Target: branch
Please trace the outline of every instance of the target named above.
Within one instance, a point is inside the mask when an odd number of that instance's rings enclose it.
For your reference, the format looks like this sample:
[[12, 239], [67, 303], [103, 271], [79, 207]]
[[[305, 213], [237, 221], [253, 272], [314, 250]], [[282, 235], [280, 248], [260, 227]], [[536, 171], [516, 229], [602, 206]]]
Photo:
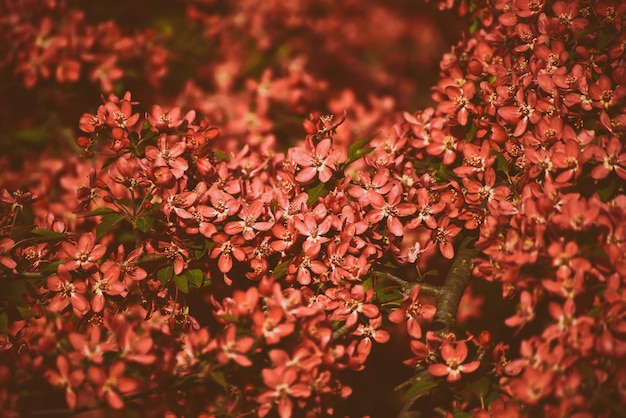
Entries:
[[19, 272], [15, 273], [8, 274], [8, 278], [14, 280], [44, 280], [48, 278], [48, 277], [49, 276], [39, 272]]
[[456, 256], [446, 277], [438, 300], [436, 313], [432, 324], [431, 329], [441, 335], [452, 331], [455, 324], [456, 315], [460, 301], [470, 280], [473, 267], [473, 260], [478, 254], [480, 250], [473, 246], [475, 235], [467, 235], [462, 241], [457, 251]]
[[[422, 416], [419, 412], [410, 410], [416, 400], [425, 395], [426, 393], [422, 392], [410, 397], [411, 398], [406, 399], [399, 413], [397, 418], [414, 418]], [[405, 388], [407, 386], [412, 385], [420, 381], [432, 381], [433, 377], [426, 369], [422, 369], [417, 372], [415, 376], [410, 379], [397, 387], [396, 386], [396, 390], [400, 390]]]

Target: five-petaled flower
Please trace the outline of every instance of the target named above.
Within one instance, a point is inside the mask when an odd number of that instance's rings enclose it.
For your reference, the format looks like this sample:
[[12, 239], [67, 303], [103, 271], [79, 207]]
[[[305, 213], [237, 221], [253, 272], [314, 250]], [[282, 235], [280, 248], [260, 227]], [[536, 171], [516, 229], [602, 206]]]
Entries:
[[302, 398], [306, 398], [310, 395], [311, 391], [308, 385], [302, 382], [298, 382], [298, 372], [293, 368], [283, 366], [273, 369], [262, 369], [263, 382], [269, 389], [258, 396], [256, 400], [260, 404], [258, 412], [259, 416], [263, 417], [267, 415], [275, 405], [277, 405], [278, 415], [282, 418], [288, 418], [292, 416], [293, 410], [293, 402], [292, 397]]
[[413, 338], [418, 339], [422, 338], [422, 329], [419, 321], [428, 321], [433, 319], [437, 309], [432, 305], [420, 302], [419, 297], [421, 288], [420, 285], [415, 285], [411, 290], [410, 294], [404, 297], [400, 308], [394, 311], [389, 314], [389, 320], [394, 323], [400, 323], [406, 320], [406, 326], [408, 334]]
[[95, 239], [92, 233], [89, 232], [82, 235], [81, 236], [76, 244], [65, 242], [62, 245], [63, 251], [72, 259], [64, 264], [65, 268], [70, 271], [81, 268], [84, 270], [88, 270], [96, 265], [96, 263], [106, 252], [106, 247], [102, 244], [96, 244]]
[[305, 148], [298, 147], [293, 150], [292, 157], [293, 161], [301, 168], [295, 179], [302, 183], [309, 183], [317, 176], [322, 183], [326, 183], [331, 179], [334, 168], [340, 156], [340, 150], [336, 149], [332, 150], [332, 142], [330, 138], [323, 139], [315, 146], [313, 141], [310, 137], [305, 143]]
[[428, 368], [429, 373], [437, 377], [447, 376], [446, 380], [449, 382], [454, 382], [460, 380], [463, 373], [471, 373], [477, 370], [480, 364], [479, 360], [475, 360], [468, 363], [464, 363], [468, 355], [468, 351], [467, 344], [463, 341], [459, 341], [455, 343], [447, 342], [443, 343], [440, 349], [442, 360], [443, 358], [444, 363], [431, 364]]

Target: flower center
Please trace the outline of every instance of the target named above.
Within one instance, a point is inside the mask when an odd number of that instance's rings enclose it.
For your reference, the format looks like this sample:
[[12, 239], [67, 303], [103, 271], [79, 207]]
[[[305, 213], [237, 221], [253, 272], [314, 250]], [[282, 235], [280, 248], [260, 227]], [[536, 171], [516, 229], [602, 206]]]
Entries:
[[383, 206], [382, 210], [383, 216], [388, 217], [394, 217], [398, 215], [398, 209], [393, 205], [388, 203]]

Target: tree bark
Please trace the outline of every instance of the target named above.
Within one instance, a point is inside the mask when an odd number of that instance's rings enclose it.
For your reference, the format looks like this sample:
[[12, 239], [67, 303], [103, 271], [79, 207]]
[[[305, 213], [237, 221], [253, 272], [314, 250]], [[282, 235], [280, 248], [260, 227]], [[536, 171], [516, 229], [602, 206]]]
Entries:
[[480, 250], [473, 247], [473, 242], [476, 238], [473, 234], [464, 237], [456, 252], [456, 256], [446, 277], [437, 301], [437, 310], [432, 324], [431, 329], [441, 335], [454, 331], [457, 310], [461, 299], [469, 283], [473, 267], [473, 260], [478, 254]]

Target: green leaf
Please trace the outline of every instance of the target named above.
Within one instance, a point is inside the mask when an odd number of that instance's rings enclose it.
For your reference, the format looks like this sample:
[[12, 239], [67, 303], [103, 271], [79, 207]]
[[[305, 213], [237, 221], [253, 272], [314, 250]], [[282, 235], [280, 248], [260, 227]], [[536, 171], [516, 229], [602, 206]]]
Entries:
[[134, 144], [136, 144], [139, 140], [139, 135], [138, 133], [133, 131], [134, 132], [130, 132], [128, 135], [129, 140]]
[[36, 316], [36, 313], [26, 308], [19, 306], [16, 307], [16, 308], [23, 320], [24, 319], [28, 319], [33, 317]]
[[398, 287], [393, 288], [387, 288], [382, 291], [377, 291], [376, 296], [379, 302], [387, 306], [391, 305], [392, 306], [400, 306], [404, 295], [403, 294]]
[[204, 279], [204, 275], [201, 269], [193, 269], [185, 272], [184, 274], [188, 281], [190, 285], [194, 286], [195, 287], [200, 287], [203, 285]]
[[593, 368], [586, 364], [581, 362], [577, 367], [578, 369], [581, 373], [588, 387], [596, 387], [597, 383], [595, 375]]
[[475, 139], [478, 129], [477, 125], [476, 124], [472, 124], [469, 131], [467, 132], [466, 136], [466, 140], [467, 142], [471, 142]]
[[[362, 281], [362, 284], [363, 290], [368, 291], [368, 290], [373, 288], [373, 281], [372, 277], [370, 277]], [[379, 281], [379, 283], [381, 282], [383, 281]]]
[[471, 24], [469, 30], [469, 34], [471, 35], [475, 33], [481, 25], [480, 24], [478, 19], [474, 19]]
[[308, 195], [307, 205], [310, 206], [318, 202], [319, 198], [326, 196], [328, 192], [328, 190], [326, 187], [325, 183], [319, 183], [319, 184], [309, 190]]
[[222, 315], [218, 315], [218, 317], [227, 321], [234, 323], [238, 323], [239, 321], [239, 316], [230, 314], [220, 314]]
[[16, 241], [18, 241], [22, 238], [28, 235], [35, 227], [35, 225], [15, 225], [11, 230], [10, 237]]
[[492, 391], [486, 396], [485, 401], [485, 405], [488, 406], [489, 406], [498, 399], [499, 399], [500, 395], [499, 395], [498, 391]]
[[196, 242], [188, 245], [188, 248], [194, 251], [194, 258], [197, 260], [201, 259], [207, 252], [209, 246], [210, 245], [208, 244], [213, 242], [206, 239], [202, 239], [202, 240]]
[[615, 40], [615, 34], [611, 33], [612, 34], [608, 34], [604, 33], [606, 34], [601, 35], [598, 41], [597, 46], [598, 50], [603, 50]]
[[422, 396], [426, 395], [430, 390], [437, 386], [437, 383], [432, 381], [419, 381], [409, 388], [402, 398], [404, 400], [415, 399]]
[[457, 412], [455, 413], [454, 414], [454, 418], [471, 418], [474, 416], [470, 413], [466, 412]]
[[217, 158], [225, 161], [229, 161], [229, 158], [227, 154], [223, 152], [219, 151], [213, 151], [213, 156]]
[[9, 321], [8, 314], [5, 312], [0, 312], [0, 334], [3, 335], [7, 336], [8, 334], [8, 329]]
[[50, 131], [43, 129], [24, 129], [16, 133], [16, 137], [25, 142], [28, 142], [32, 144], [43, 144], [46, 140], [50, 138]]
[[170, 264], [158, 270], [157, 275], [158, 280], [164, 285], [169, 282], [172, 277], [174, 269], [172, 264]]
[[87, 214], [81, 216], [84, 217], [88, 217], [101, 215], [105, 215], [109, 214], [116, 213], [116, 211], [110, 208], [106, 207], [101, 207], [93, 210]]
[[508, 174], [509, 170], [508, 162], [502, 153], [494, 151], [492, 151], [492, 155], [496, 155], [496, 163], [497, 171], [503, 172]]
[[61, 239], [66, 237], [66, 234], [46, 229], [35, 229], [30, 232], [43, 240], [47, 241], [52, 240]]
[[209, 374], [210, 376], [214, 381], [225, 389], [229, 387], [229, 385], [225, 378], [223, 373], [219, 371], [211, 371]]
[[[363, 146], [368, 143], [378, 135], [378, 132], [376, 134], [364, 137], [356, 141], [350, 145], [347, 152], [348, 160], [349, 161], [354, 158], [357, 154], [359, 150], [362, 150]], [[369, 147], [370, 151], [374, 149]]]
[[0, 293], [5, 300], [9, 302], [9, 306], [24, 306], [25, 302], [24, 296], [28, 293], [27, 280], [4, 280], [0, 282]]
[[469, 385], [472, 390], [481, 401], [482, 404], [486, 396], [489, 392], [490, 386], [490, 381], [488, 377], [483, 377], [473, 382]]
[[49, 273], [54, 273], [56, 272], [58, 267], [62, 262], [63, 261], [56, 261], [47, 265], [42, 269], [41, 269], [40, 273], [44, 274]]
[[103, 169], [107, 167], [113, 163], [117, 161], [118, 157], [119, 156], [115, 155], [105, 160], [105, 161], [102, 166], [101, 169]]
[[287, 260], [287, 261], [281, 263], [276, 266], [273, 270], [273, 275], [277, 280], [285, 275], [287, 270], [287, 266], [290, 264], [291, 260]]
[[154, 217], [149, 215], [143, 215], [136, 219], [136, 226], [138, 230], [144, 233], [148, 233], [152, 228], [154, 224]]
[[614, 177], [612, 177], [605, 180], [601, 182], [596, 189], [598, 195], [603, 202], [607, 202], [613, 198], [617, 189], [618, 184]]
[[344, 165], [348, 165], [374, 150], [376, 148], [370, 147], [368, 148], [363, 148], [358, 150], [350, 157], [348, 159]]
[[173, 277], [173, 281], [178, 288], [184, 293], [188, 293], [189, 291], [189, 281], [186, 275], [184, 274], [182, 275], [176, 275]]
[[96, 234], [97, 240], [101, 238], [113, 229], [118, 223], [124, 219], [123, 215], [116, 213], [112, 213], [110, 214], [104, 215], [100, 223], [96, 228]]

